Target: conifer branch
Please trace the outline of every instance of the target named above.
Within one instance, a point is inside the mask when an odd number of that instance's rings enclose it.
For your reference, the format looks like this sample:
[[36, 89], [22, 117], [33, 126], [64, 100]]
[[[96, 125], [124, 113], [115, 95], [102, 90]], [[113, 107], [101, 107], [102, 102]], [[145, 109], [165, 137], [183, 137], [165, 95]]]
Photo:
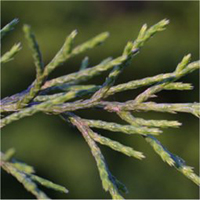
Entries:
[[[130, 112], [122, 111], [117, 113], [120, 117], [126, 121], [127, 121], [132, 125], [136, 127], [144, 126], [151, 127], [168, 128], [177, 128], [182, 125], [181, 124], [181, 123], [177, 121], [161, 120], [146, 120], [142, 118], [137, 118], [133, 116]], [[152, 132], [150, 134], [154, 135], [152, 133]]]
[[16, 18], [14, 19], [0, 30], [1, 39], [6, 35], [13, 30], [14, 30], [14, 26], [20, 21]]
[[5, 154], [1, 152], [1, 160], [0, 165], [6, 172], [10, 174], [14, 177], [21, 183], [22, 183], [26, 190], [33, 194], [37, 199], [49, 199], [49, 198], [45, 193], [40, 190], [35, 182], [36, 182], [46, 187], [56, 190], [60, 192], [68, 193], [68, 190], [64, 187], [56, 184], [52, 182], [35, 175], [34, 176], [35, 171], [33, 167], [26, 164], [18, 161], [12, 158], [12, 157], [15, 152], [13, 149], [9, 149]]
[[4, 64], [14, 59], [14, 57], [21, 49], [21, 44], [19, 43], [14, 45], [13, 46], [13, 47], [0, 58], [0, 64]]
[[[143, 135], [143, 136], [147, 142], [151, 145], [156, 153], [160, 156], [163, 161], [174, 167], [179, 171], [185, 176], [189, 179], [193, 181], [195, 184], [200, 185], [200, 178], [193, 172], [192, 167], [185, 165], [185, 161], [176, 155], [173, 154], [168, 151], [154, 136], [150, 135]], [[127, 122], [132, 125], [139, 126], [137, 123], [137, 122], [130, 112], [118, 112], [118, 114], [121, 118]]]
[[35, 36], [31, 30], [31, 27], [28, 25], [24, 25], [23, 28], [23, 30], [25, 34], [25, 36], [28, 42], [29, 46], [33, 53], [33, 57], [36, 68], [37, 73], [36, 75], [37, 77], [41, 76], [42, 73], [44, 69], [44, 64], [42, 60], [41, 50], [40, 52], [40, 50], [37, 42]]
[[26, 190], [33, 194], [37, 199], [49, 199], [49, 198], [44, 192], [40, 191], [35, 183], [24, 173], [18, 170], [9, 164], [10, 163], [1, 162], [1, 166], [6, 172], [10, 174], [14, 177], [21, 183], [22, 183]]
[[124, 49], [123, 54], [117, 58], [107, 63], [98, 65], [94, 67], [83, 70], [75, 73], [57, 78], [50, 81], [47, 81], [43, 88], [44, 89], [48, 87], [51, 87], [56, 85], [70, 82], [79, 80], [78, 81], [78, 83], [89, 80], [89, 79], [94, 77], [100, 73], [104, 71], [114, 68], [112, 67], [120, 64], [127, 59], [123, 55], [131, 56], [132, 52], [135, 52], [136, 49], [138, 49], [142, 48], [145, 43], [146, 42], [154, 35], [158, 32], [163, 31], [169, 22], [169, 20], [164, 19], [155, 25], [151, 27], [147, 30], [143, 31], [142, 30], [143, 34], [139, 33], [139, 34], [135, 42], [128, 42], [128, 43]]
[[[50, 80], [47, 80], [50, 73], [69, 59], [75, 56], [99, 45], [106, 40], [109, 35], [107, 32], [103, 33], [80, 45], [73, 47], [74, 41], [77, 31], [73, 31], [66, 39], [62, 47], [51, 61], [46, 66], [43, 64], [42, 57], [37, 41], [29, 26], [25, 25], [24, 28], [25, 34], [32, 52], [34, 61], [36, 68], [36, 79], [26, 90], [1, 100], [1, 128], [26, 116], [30, 116], [38, 112], [42, 112], [61, 116], [64, 120], [76, 126], [88, 144], [96, 162], [102, 182], [103, 188], [110, 193], [113, 199], [123, 199], [120, 192], [127, 192], [127, 188], [110, 173], [104, 158], [97, 144], [97, 142], [123, 154], [139, 159], [144, 159], [143, 153], [106, 137], [99, 135], [90, 128], [95, 128], [107, 130], [113, 132], [120, 132], [126, 134], [137, 134], [141, 136], [150, 144], [163, 161], [174, 167], [190, 180], [199, 186], [199, 178], [193, 171], [191, 167], [187, 166], [182, 159], [168, 151], [153, 135], [159, 135], [164, 128], [177, 128], [182, 124], [178, 121], [146, 119], [134, 117], [133, 112], [150, 111], [174, 113], [179, 112], [190, 113], [200, 118], [200, 104], [195, 102], [193, 103], [163, 103], [147, 102], [150, 98], [155, 97], [157, 93], [163, 90], [192, 90], [193, 86], [189, 83], [175, 82], [180, 78], [200, 68], [200, 61], [194, 61], [190, 63], [191, 55], [189, 54], [183, 57], [182, 61], [178, 64], [174, 72], [167, 73], [119, 84], [114, 86], [116, 80], [123, 71], [131, 62], [135, 55], [137, 55], [147, 41], [158, 32], [163, 31], [170, 21], [165, 19], [147, 29], [147, 24], [143, 25], [135, 41], [129, 41], [119, 57], [113, 59], [109, 57], [93, 67], [89, 67], [88, 57], [85, 57], [82, 61], [79, 71]], [[67, 193], [67, 189], [35, 175], [35, 171], [33, 167], [21, 162], [11, 159], [15, 150], [12, 149], [5, 153], [1, 153], [2, 160], [1, 167], [16, 178], [29, 191], [39, 199], [49, 197], [37, 188], [36, 182], [46, 187], [62, 192]], [[128, 124], [124, 125], [118, 123], [99, 120], [84, 119], [70, 112], [82, 109], [99, 109], [114, 113]], [[138, 95], [135, 99], [122, 102], [105, 101], [106, 98], [123, 91], [135, 89], [145, 86], [149, 86], [146, 90]], [[102, 85], [78, 85], [100, 74], [105, 71], [110, 71]], [[1, 58], [1, 63], [7, 62], [13, 59], [14, 54], [20, 50], [19, 44], [15, 46]], [[15, 20], [1, 30], [2, 37], [12, 30], [17, 21]]]
[[138, 127], [126, 125], [122, 125], [115, 123], [107, 122], [99, 120], [89, 120], [83, 119], [81, 120], [87, 124], [87, 125], [91, 127], [103, 129], [108, 130], [114, 132], [121, 132], [127, 134], [146, 134], [159, 135], [162, 131], [156, 128], [149, 128], [141, 126]]
[[[104, 158], [99, 148], [95, 142], [91, 137], [90, 135], [93, 135], [93, 131], [83, 122], [82, 122], [81, 118], [78, 117], [71, 113], [66, 113], [69, 115], [69, 119], [73, 125], [75, 125], [82, 134], [82, 135], [88, 144], [91, 150], [91, 152], [95, 159], [99, 172], [103, 187], [105, 191], [109, 191], [113, 199], [123, 199], [123, 198], [120, 194], [115, 183], [112, 179], [112, 176], [108, 168]], [[65, 115], [61, 115], [64, 116], [65, 118]]]
[[162, 146], [160, 142], [154, 137], [150, 135], [146, 135], [148, 136], [145, 136], [146, 141], [151, 145], [157, 154], [161, 157], [163, 161], [168, 163], [171, 166], [173, 166], [185, 176], [199, 186], [200, 186], [200, 177], [195, 174], [192, 167], [186, 165], [184, 160], [178, 156], [169, 152], [166, 148]]

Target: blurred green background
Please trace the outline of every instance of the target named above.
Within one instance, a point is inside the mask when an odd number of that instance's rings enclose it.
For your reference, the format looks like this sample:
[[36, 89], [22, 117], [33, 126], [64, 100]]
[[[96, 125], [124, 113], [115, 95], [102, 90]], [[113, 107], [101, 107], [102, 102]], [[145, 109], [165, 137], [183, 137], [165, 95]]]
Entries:
[[[1, 81], [2, 97], [8, 96], [26, 89], [33, 82], [35, 75], [35, 70], [31, 53], [28, 47], [22, 31], [22, 26], [25, 22], [31, 25], [35, 33], [41, 49], [45, 63], [49, 62], [62, 45], [66, 36], [74, 29], [78, 30], [76, 45], [104, 31], [109, 31], [111, 35], [105, 44], [70, 60], [63, 66], [55, 71], [50, 78], [77, 71], [83, 58], [87, 55], [90, 59], [90, 66], [97, 64], [103, 59], [110, 56], [116, 57], [120, 55], [127, 41], [135, 39], [141, 26], [146, 23], [150, 26], [165, 18], [170, 19], [170, 24], [166, 31], [159, 33], [147, 43], [138, 56], [135, 57], [130, 67], [126, 69], [117, 82], [121, 83], [174, 70], [178, 62], [188, 53], [192, 53], [192, 60], [197, 60], [199, 56], [199, 6], [197, 1], [167, 2], [147, 2], [143, 1], [123, 2], [61, 2], [57, 1], [31, 2], [16, 1], [10, 2], [2, 1], [1, 21], [3, 26], [14, 18], [19, 18], [20, 22], [12, 33], [7, 36], [2, 42], [2, 53], [9, 49], [13, 44], [20, 41], [24, 47], [13, 61], [7, 64], [2, 70]], [[35, 167], [37, 174], [67, 187], [71, 191], [67, 195], [42, 188], [50, 197], [59, 199], [76, 198], [97, 198], [102, 199], [111, 197], [103, 191], [95, 162], [86, 143], [79, 132], [65, 123], [58, 117], [39, 113], [33, 116], [22, 119], [9, 125], [2, 130], [1, 145], [3, 152], [12, 146], [17, 150], [15, 157]], [[121, 133], [113, 133], [106, 131], [96, 130], [101, 134], [114, 139], [141, 151], [146, 155], [146, 159], [142, 161], [127, 157], [105, 147], [101, 146], [111, 172], [128, 187], [129, 193], [123, 196], [127, 198], [146, 199], [150, 198], [167, 199], [198, 199], [198, 187], [174, 169], [163, 163], [146, 142], [139, 136], [128, 136]], [[149, 112], [150, 113], [136, 113], [136, 116], [141, 116], [147, 119], [165, 119], [178, 120], [184, 124], [180, 129], [168, 129], [158, 138], [169, 150], [186, 160], [189, 166], [194, 166], [197, 174], [199, 169], [199, 148], [198, 119], [188, 114], [180, 114], [174, 115]], [[159, 93], [155, 101], [160, 102], [191, 102], [198, 101], [198, 70], [182, 79], [183, 82], [192, 82], [195, 87], [193, 91], [167, 91]], [[23, 199], [34, 198], [13, 178], [2, 171], [2, 186], [1, 194], [2, 199]], [[83, 117], [91, 119], [100, 119], [122, 123], [118, 117], [113, 114], [97, 110], [77, 112]], [[115, 96], [113, 100], [122, 101], [132, 99], [145, 88], [126, 92]], [[96, 83], [103, 83], [107, 73], [100, 76], [89, 82]]]

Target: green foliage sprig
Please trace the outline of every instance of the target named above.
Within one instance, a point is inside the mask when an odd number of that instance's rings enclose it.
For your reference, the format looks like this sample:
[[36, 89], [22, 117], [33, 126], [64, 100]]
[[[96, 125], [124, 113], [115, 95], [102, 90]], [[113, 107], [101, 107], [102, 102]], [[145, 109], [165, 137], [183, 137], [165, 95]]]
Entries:
[[10, 149], [4, 154], [5, 153], [1, 153], [1, 161], [0, 165], [5, 171], [13, 176], [21, 183], [22, 183], [26, 190], [33, 194], [37, 199], [50, 199], [47, 195], [38, 188], [36, 183], [38, 183], [44, 186], [61, 192], [68, 193], [68, 190], [64, 187], [56, 184], [52, 182], [35, 175], [35, 171], [33, 167], [26, 164], [18, 161], [14, 159], [12, 159], [13, 154], [15, 153], [14, 149]]
[[[97, 143], [99, 143], [124, 154], [141, 160], [145, 158], [143, 153], [125, 145], [94, 132], [92, 128], [104, 129], [114, 132], [119, 132], [127, 134], [138, 134], [145, 139], [164, 162], [174, 167], [185, 176], [196, 184], [200, 186], [200, 179], [193, 171], [192, 167], [187, 166], [184, 160], [169, 151], [154, 137], [162, 133], [162, 128], [177, 128], [181, 126], [181, 123], [177, 121], [161, 120], [149, 120], [134, 117], [133, 112], [150, 111], [175, 113], [180, 112], [190, 113], [198, 117], [200, 116], [200, 107], [199, 103], [158, 103], [150, 102], [149, 99], [156, 96], [154, 95], [163, 90], [192, 90], [193, 86], [189, 83], [175, 82], [180, 78], [192, 72], [200, 67], [200, 61], [194, 61], [190, 63], [191, 55], [189, 54], [183, 57], [182, 61], [178, 64], [174, 72], [167, 73], [132, 81], [114, 86], [116, 80], [126, 67], [130, 64], [132, 59], [136, 56], [147, 41], [158, 32], [165, 30], [170, 20], [164, 19], [148, 29], [146, 24], [142, 26], [138, 36], [135, 41], [129, 41], [120, 56], [116, 58], [107, 58], [97, 65], [89, 68], [89, 58], [85, 57], [80, 66], [80, 71], [59, 77], [51, 80], [47, 80], [50, 73], [69, 59], [79, 54], [95, 47], [104, 42], [109, 35], [107, 32], [103, 33], [84, 43], [76, 47], [73, 47], [74, 40], [77, 33], [75, 29], [66, 39], [62, 47], [49, 64], [45, 66], [43, 62], [39, 46], [33, 33], [29, 25], [24, 25], [23, 29], [29, 45], [32, 51], [34, 61], [36, 68], [36, 79], [26, 90], [12, 96], [1, 99], [1, 128], [24, 117], [40, 112], [59, 115], [65, 121], [74, 125], [81, 133], [83, 137], [88, 144], [97, 165], [104, 190], [109, 192], [113, 199], [123, 199], [121, 192], [127, 192], [127, 188], [111, 174], [105, 160]], [[9, 151], [5, 153], [1, 153], [1, 167], [16, 178], [29, 191], [39, 199], [49, 197], [37, 188], [36, 182], [47, 187], [66, 193], [68, 191], [63, 187], [46, 180], [35, 175], [32, 167], [20, 162], [11, 160], [13, 151]], [[91, 108], [96, 108], [115, 113], [128, 124], [125, 125], [99, 120], [84, 119], [71, 112], [81, 109], [88, 109]], [[139, 87], [149, 86], [150, 87], [138, 95], [135, 99], [124, 102], [105, 101], [106, 98], [120, 92], [139, 88]], [[82, 83], [111, 69], [111, 71], [102, 85], [79, 85]], [[1, 65], [13, 59], [13, 57], [21, 48], [19, 44], [14, 46], [11, 50], [3, 55], [1, 59]], [[1, 38], [11, 31], [18, 20], [14, 20], [1, 30]]]

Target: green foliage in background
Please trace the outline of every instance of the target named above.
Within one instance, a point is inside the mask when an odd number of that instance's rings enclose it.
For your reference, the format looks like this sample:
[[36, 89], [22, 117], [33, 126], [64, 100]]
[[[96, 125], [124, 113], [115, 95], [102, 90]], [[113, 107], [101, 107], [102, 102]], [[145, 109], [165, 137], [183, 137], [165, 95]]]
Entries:
[[[162, 133], [162, 128], [177, 128], [182, 124], [178, 121], [162, 120], [149, 120], [134, 117], [133, 112], [144, 111], [153, 111], [174, 113], [179, 112], [190, 113], [198, 117], [200, 116], [199, 107], [199, 103], [158, 103], [147, 101], [151, 98], [155, 98], [157, 93], [163, 90], [189, 90], [194, 89], [190, 83], [174, 82], [182, 77], [192, 72], [200, 67], [199, 61], [190, 62], [191, 58], [191, 54], [185, 55], [173, 72], [132, 81], [114, 86], [117, 78], [139, 52], [145, 43], [157, 33], [164, 30], [169, 22], [165, 19], [154, 25], [148, 28], [146, 24], [143, 25], [135, 41], [129, 41], [123, 50], [122, 55], [114, 59], [108, 58], [97, 65], [92, 67], [88, 67], [88, 57], [84, 58], [78, 72], [73, 73], [49, 80], [47, 80], [51, 72], [74, 56], [93, 48], [105, 41], [109, 34], [105, 32], [80, 45], [74, 47], [73, 42], [78, 31], [73, 31], [66, 39], [62, 47], [48, 65], [44, 65], [39, 46], [33, 33], [29, 25], [24, 25], [24, 31], [33, 55], [33, 59], [36, 67], [36, 79], [26, 90], [1, 100], [1, 128], [12, 122], [39, 112], [58, 115], [65, 121], [74, 125], [79, 130], [89, 146], [92, 154], [95, 159], [104, 190], [109, 192], [113, 199], [123, 199], [121, 192], [127, 192], [127, 188], [116, 178], [110, 172], [99, 147], [97, 143], [107, 146], [126, 155], [139, 159], [145, 158], [143, 153], [94, 132], [91, 128], [103, 129], [115, 132], [121, 132], [127, 134], [138, 134], [144, 138], [153, 148], [163, 161], [174, 167], [189, 179], [199, 186], [200, 183], [199, 178], [193, 171], [192, 167], [187, 166], [184, 160], [176, 155], [169, 152], [153, 135], [158, 135]], [[31, 168], [30, 166], [22, 167], [19, 162], [16, 167], [10, 160], [9, 152], [2, 155], [1, 167], [10, 173], [20, 181], [28, 191], [32, 192], [37, 198], [47, 198], [43, 192], [39, 191], [34, 182], [38, 182], [43, 185], [61, 191], [66, 192], [68, 191], [64, 188], [37, 176], [33, 175], [33, 170], [27, 172], [27, 168]], [[124, 125], [105, 121], [84, 119], [73, 113], [75, 111], [89, 108], [100, 109], [114, 113], [130, 125]], [[149, 86], [146, 90], [137, 95], [135, 99], [123, 102], [109, 101], [105, 101], [105, 99], [117, 93], [132, 89], [136, 89], [145, 86]], [[87, 81], [107, 70], [111, 70], [105, 81], [102, 85], [80, 85], [80, 83]], [[1, 62], [3, 64], [11, 60], [20, 49], [20, 45], [15, 45], [11, 50], [3, 55]], [[16, 23], [16, 19], [0, 31], [3, 36], [7, 34], [13, 27]]]

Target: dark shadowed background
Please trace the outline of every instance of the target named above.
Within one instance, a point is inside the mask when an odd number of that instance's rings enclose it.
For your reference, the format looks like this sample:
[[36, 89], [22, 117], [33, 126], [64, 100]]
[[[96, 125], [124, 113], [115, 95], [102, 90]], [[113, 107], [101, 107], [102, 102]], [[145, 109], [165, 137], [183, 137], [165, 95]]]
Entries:
[[[172, 2], [78, 2], [19, 2], [10, 2], [2, 1], [1, 21], [3, 26], [14, 18], [19, 18], [20, 22], [16, 27], [14, 32], [10, 33], [2, 42], [2, 53], [9, 49], [13, 44], [20, 41], [23, 47], [22, 51], [16, 56], [15, 60], [5, 65], [1, 71], [2, 97], [8, 96], [26, 89], [35, 78], [35, 70], [31, 53], [28, 47], [22, 31], [22, 25], [26, 23], [31, 25], [35, 33], [46, 64], [50, 61], [62, 45], [66, 37], [73, 29], [77, 29], [79, 33], [76, 40], [76, 45], [104, 31], [109, 31], [111, 35], [105, 44], [72, 59], [51, 74], [51, 78], [77, 71], [83, 58], [87, 55], [90, 59], [90, 66], [96, 65], [103, 59], [110, 56], [116, 57], [120, 55], [127, 41], [135, 39], [141, 26], [146, 23], [150, 26], [165, 18], [170, 19], [170, 24], [166, 31], [160, 33], [150, 40], [135, 58], [132, 63], [119, 78], [117, 83], [121, 83], [166, 72], [172, 72], [185, 54], [192, 53], [192, 60], [197, 60], [199, 56], [199, 10], [198, 2]], [[86, 143], [79, 132], [64, 122], [58, 117], [39, 113], [33, 116], [22, 119], [9, 125], [2, 130], [1, 145], [3, 152], [12, 146], [17, 150], [15, 157], [35, 167], [37, 174], [67, 187], [70, 192], [66, 195], [51, 190], [43, 189], [51, 198], [110, 198], [109, 194], [103, 191], [96, 164]], [[129, 136], [119, 133], [97, 130], [101, 134], [110, 137], [141, 151], [146, 155], [146, 159], [142, 161], [127, 157], [105, 147], [101, 146], [111, 172], [127, 186], [130, 192], [124, 198], [141, 198], [166, 199], [170, 198], [191, 199], [198, 198], [198, 187], [173, 168], [171, 168], [160, 159], [146, 142], [139, 136]], [[158, 139], [172, 152], [186, 160], [189, 166], [194, 166], [197, 174], [199, 169], [199, 152], [198, 119], [188, 114], [165, 114], [149, 112], [151, 113], [136, 113], [135, 117], [140, 115], [146, 119], [165, 119], [178, 120], [184, 124], [180, 129], [167, 129]], [[185, 82], [192, 82], [195, 87], [193, 91], [167, 91], [159, 93], [155, 101], [160, 102], [193, 102], [198, 101], [198, 70], [181, 79]], [[1, 194], [3, 199], [21, 199], [34, 198], [12, 177], [2, 172], [2, 186]], [[103, 119], [109, 121], [121, 122], [117, 116], [100, 111], [93, 110], [77, 112], [82, 116], [91, 119]], [[113, 100], [122, 101], [132, 99], [145, 88], [139, 90], [125, 92], [115, 96]], [[107, 73], [94, 79], [90, 83], [103, 83]]]

